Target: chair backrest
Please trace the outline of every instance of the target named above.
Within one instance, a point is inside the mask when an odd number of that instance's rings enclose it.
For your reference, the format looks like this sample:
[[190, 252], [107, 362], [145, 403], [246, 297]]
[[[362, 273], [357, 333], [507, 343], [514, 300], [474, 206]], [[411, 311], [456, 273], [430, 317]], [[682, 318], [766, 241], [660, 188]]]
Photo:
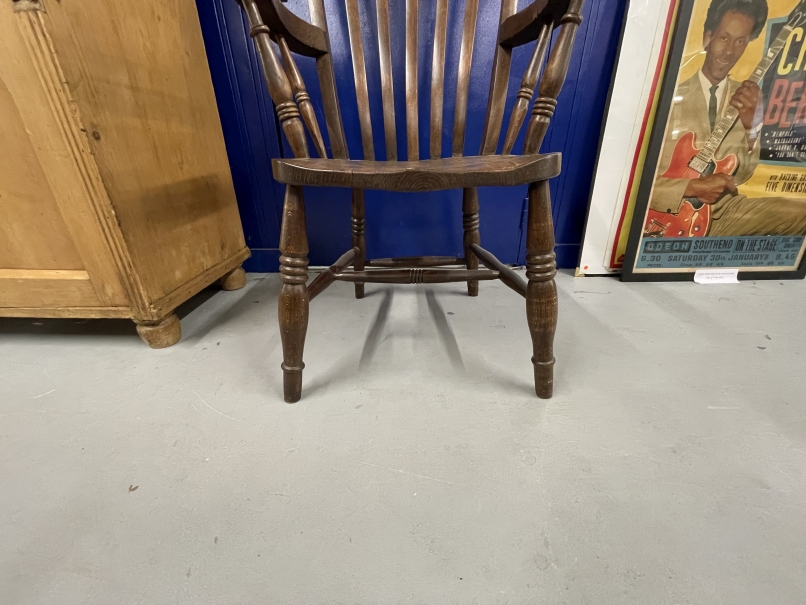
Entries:
[[[526, 117], [539, 80], [540, 85], [526, 132], [524, 154], [538, 153], [556, 107], [556, 100], [566, 77], [584, 0], [535, 0], [518, 12], [516, 0], [501, 0], [501, 10], [480, 155], [496, 154], [502, 132], [513, 47], [534, 43], [534, 49], [523, 77], [505, 134], [502, 153], [509, 156]], [[239, 0], [247, 16], [262, 64], [265, 79], [284, 133], [296, 158], [309, 157], [306, 128], [320, 157], [327, 157], [326, 149], [312, 104], [293, 54], [315, 57], [326, 123], [333, 157], [343, 159], [349, 157], [339, 105], [324, 0], [309, 0], [310, 22], [300, 18], [284, 6], [281, 0]], [[441, 158], [445, 83], [445, 61], [449, 10], [464, 9], [454, 110], [452, 155], [463, 156], [471, 69], [479, 0], [445, 0], [433, 0], [436, 9], [433, 37], [430, 100], [430, 154], [432, 158]], [[418, 50], [419, 0], [391, 0], [405, 2], [405, 79], [407, 160], [419, 160], [418, 83]], [[375, 159], [362, 27], [357, 0], [344, 0], [352, 61], [364, 160]], [[389, 0], [375, 0], [378, 51], [384, 112], [383, 123], [387, 160], [398, 160], [389, 11]], [[550, 41], [555, 27], [561, 28], [549, 54]], [[545, 63], [545, 74], [539, 79]]]

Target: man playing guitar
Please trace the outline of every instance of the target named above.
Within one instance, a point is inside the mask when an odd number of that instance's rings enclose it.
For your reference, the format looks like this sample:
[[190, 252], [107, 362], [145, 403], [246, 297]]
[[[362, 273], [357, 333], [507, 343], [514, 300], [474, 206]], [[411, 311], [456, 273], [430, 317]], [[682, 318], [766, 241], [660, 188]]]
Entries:
[[[650, 202], [650, 211], [676, 216], [687, 202], [696, 207], [710, 206], [710, 222], [700, 233], [689, 232], [684, 235], [734, 236], [745, 235], [806, 235], [806, 200], [786, 198], [748, 198], [738, 193], [737, 187], [752, 176], [759, 162], [760, 148], [759, 136], [763, 118], [762, 92], [757, 84], [749, 79], [740, 83], [730, 78], [729, 73], [743, 55], [749, 42], [758, 38], [766, 24], [768, 13], [767, 0], [713, 0], [707, 13], [703, 38], [705, 57], [703, 67], [692, 77], [678, 85], [666, 131], [662, 153]], [[699, 144], [707, 141], [730, 106], [738, 112], [738, 118], [724, 137], [716, 155], [730, 174], [719, 173], [719, 160], [716, 173], [701, 176], [689, 170], [682, 178], [673, 178], [676, 146], [683, 137], [692, 133]], [[674, 233], [663, 233], [666, 237], [683, 235], [682, 231]]]

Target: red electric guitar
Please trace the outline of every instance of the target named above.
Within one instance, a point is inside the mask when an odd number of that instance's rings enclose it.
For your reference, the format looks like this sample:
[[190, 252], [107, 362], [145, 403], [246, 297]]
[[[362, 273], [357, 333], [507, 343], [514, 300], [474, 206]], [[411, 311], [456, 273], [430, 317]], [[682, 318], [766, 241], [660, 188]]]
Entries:
[[[669, 168], [662, 176], [667, 178], [692, 180], [714, 174], [734, 175], [738, 167], [738, 157], [732, 153], [721, 160], [714, 160], [712, 151], [709, 155], [712, 159], [708, 160], [703, 157], [714, 139], [717, 132], [721, 126], [721, 121], [702, 150], [696, 147], [696, 135], [692, 132], [686, 133], [676, 144]], [[649, 208], [643, 234], [647, 237], [702, 237], [707, 235], [711, 219], [711, 206], [702, 202], [696, 198], [685, 198], [677, 214], [663, 213]], [[716, 147], [720, 146], [728, 130], [734, 125], [732, 120], [725, 132], [715, 143]], [[728, 113], [736, 112], [735, 108], [731, 107]]]
[[[696, 135], [692, 132], [685, 133], [678, 141], [675, 147], [669, 167], [662, 177], [690, 180], [705, 177], [715, 173], [733, 175], [738, 167], [738, 159], [736, 155], [731, 154], [720, 160], [715, 159], [716, 152], [739, 117], [738, 109], [730, 106], [723, 117], [718, 123], [704, 146], [700, 149], [696, 147]], [[644, 237], [702, 237], [708, 235], [711, 219], [711, 206], [695, 198], [685, 198], [678, 213], [665, 213], [649, 209], [644, 228]], [[782, 29], [749, 79], [758, 85], [785, 45], [787, 40], [795, 28], [800, 26], [806, 21], [805, 2], [801, 2], [791, 14], [786, 25]]]

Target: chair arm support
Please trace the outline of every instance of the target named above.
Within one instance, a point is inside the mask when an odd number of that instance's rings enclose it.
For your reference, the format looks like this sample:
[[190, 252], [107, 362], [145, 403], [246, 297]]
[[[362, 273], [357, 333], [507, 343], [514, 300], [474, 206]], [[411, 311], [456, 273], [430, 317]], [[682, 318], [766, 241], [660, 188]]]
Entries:
[[326, 34], [324, 30], [304, 20], [285, 7], [280, 0], [257, 0], [257, 4], [264, 21], [271, 31], [273, 36], [281, 36], [285, 38], [291, 51], [304, 56], [318, 57], [328, 52]]
[[542, 27], [546, 24], [557, 24], [567, 9], [570, 0], [534, 0], [531, 4], [508, 18], [502, 23], [499, 29], [499, 44], [504, 47], [511, 48], [523, 45], [535, 40], [539, 37]]

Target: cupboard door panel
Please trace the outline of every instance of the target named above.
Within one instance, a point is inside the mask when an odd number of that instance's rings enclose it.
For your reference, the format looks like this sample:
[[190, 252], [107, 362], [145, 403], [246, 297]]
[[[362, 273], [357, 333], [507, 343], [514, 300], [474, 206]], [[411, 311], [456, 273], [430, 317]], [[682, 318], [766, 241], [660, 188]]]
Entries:
[[83, 114], [89, 144], [123, 232], [135, 270], [150, 301], [159, 300], [222, 261], [246, 254], [227, 157], [195, 6], [192, 1], [111, 2], [107, 0], [82, 0], [47, 3], [49, 30], [64, 69], [70, 93]]
[[46, 270], [0, 269], [0, 307], [94, 307], [100, 305], [87, 272], [78, 270]]
[[83, 269], [83, 265], [54, 198], [18, 110], [4, 81], [0, 79], [0, 173], [0, 269]]
[[61, 68], [47, 31], [46, 13], [35, 11], [12, 12], [11, 3], [3, 2], [0, 7], [0, 105], [4, 111], [0, 135], [13, 143], [0, 153], [13, 156], [8, 164], [3, 156], [0, 217], [5, 223], [0, 229], [0, 269], [36, 271], [65, 270], [65, 275], [28, 275], [3, 278], [0, 306], [92, 306], [123, 307], [129, 304], [133, 287], [125, 288], [121, 275], [125, 275], [126, 253], [78, 112], [67, 90]]

